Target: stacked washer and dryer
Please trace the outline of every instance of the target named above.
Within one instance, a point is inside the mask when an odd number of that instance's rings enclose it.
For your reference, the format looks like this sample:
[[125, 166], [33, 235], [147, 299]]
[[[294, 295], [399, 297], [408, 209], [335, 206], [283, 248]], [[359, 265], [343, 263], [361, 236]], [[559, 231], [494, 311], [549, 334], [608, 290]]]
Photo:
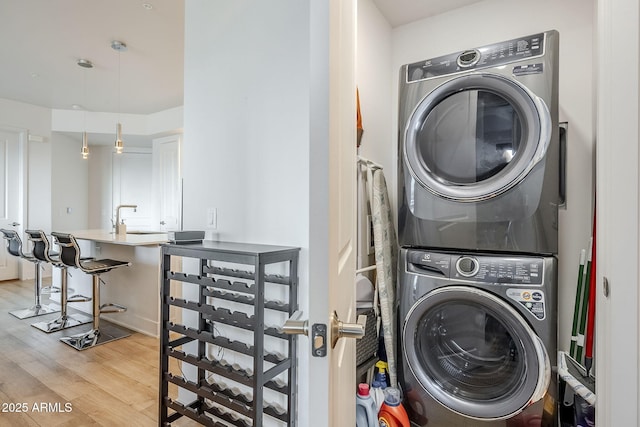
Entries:
[[400, 74], [399, 105], [398, 229], [400, 248], [398, 284], [400, 373], [407, 408], [414, 426], [445, 427], [532, 427], [557, 425], [556, 405], [557, 297], [558, 205], [560, 201], [560, 176], [558, 111], [558, 32], [550, 31], [402, 66]]

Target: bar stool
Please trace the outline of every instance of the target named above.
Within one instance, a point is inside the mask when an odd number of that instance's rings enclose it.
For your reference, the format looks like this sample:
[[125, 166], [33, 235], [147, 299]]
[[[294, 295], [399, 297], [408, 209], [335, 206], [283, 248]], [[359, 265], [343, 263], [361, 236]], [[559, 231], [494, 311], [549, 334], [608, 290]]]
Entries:
[[68, 328], [92, 322], [92, 318], [88, 316], [78, 313], [68, 314], [67, 307], [68, 303], [91, 301], [91, 298], [81, 295], [76, 295], [68, 296], [68, 267], [60, 261], [59, 253], [52, 252], [49, 240], [43, 230], [24, 230], [28, 238], [33, 244], [32, 251], [32, 256], [43, 262], [49, 263], [60, 269], [61, 281], [60, 292], [61, 312], [60, 316], [53, 320], [49, 321], [40, 321], [31, 325], [47, 333], [59, 331]]
[[93, 292], [92, 329], [86, 332], [61, 338], [60, 340], [78, 350], [83, 350], [131, 335], [126, 331], [111, 325], [100, 325], [100, 313], [114, 313], [126, 311], [126, 307], [118, 304], [100, 304], [100, 286], [101, 280], [100, 275], [119, 267], [130, 266], [131, 262], [110, 259], [90, 260], [82, 260], [78, 243], [73, 235], [65, 233], [53, 232], [52, 235], [55, 239], [60, 249], [60, 262], [69, 267], [75, 267], [92, 276]]
[[60, 311], [60, 306], [54, 303], [46, 304], [42, 304], [41, 295], [44, 293], [56, 292], [56, 288], [50, 287], [43, 288], [40, 267], [41, 260], [35, 258], [32, 254], [23, 252], [22, 241], [15, 230], [4, 229], [0, 229], [3, 236], [7, 241], [7, 250], [9, 254], [26, 260], [33, 263], [35, 268], [35, 277], [34, 281], [35, 291], [35, 304], [29, 308], [12, 311], [9, 313], [20, 319], [28, 318], [58, 312]]

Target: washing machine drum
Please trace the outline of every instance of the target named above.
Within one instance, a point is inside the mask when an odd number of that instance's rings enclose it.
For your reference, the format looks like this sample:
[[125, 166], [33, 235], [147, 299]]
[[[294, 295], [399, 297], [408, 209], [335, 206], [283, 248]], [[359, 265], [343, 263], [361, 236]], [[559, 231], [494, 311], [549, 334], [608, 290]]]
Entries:
[[517, 81], [497, 74], [487, 73], [475, 73], [451, 79], [437, 87], [425, 96], [415, 109], [407, 122], [404, 137], [404, 161], [413, 178], [423, 187], [437, 196], [459, 202], [474, 202], [491, 199], [507, 191], [522, 181], [544, 156], [551, 137], [551, 117], [547, 106], [542, 100]]
[[474, 419], [491, 420], [506, 419], [515, 415], [544, 396], [551, 378], [549, 359], [541, 341], [519, 313], [501, 299], [483, 290], [465, 286], [451, 286], [434, 290], [417, 301], [406, 316], [403, 329], [403, 346], [409, 370], [428, 394], [451, 411]]

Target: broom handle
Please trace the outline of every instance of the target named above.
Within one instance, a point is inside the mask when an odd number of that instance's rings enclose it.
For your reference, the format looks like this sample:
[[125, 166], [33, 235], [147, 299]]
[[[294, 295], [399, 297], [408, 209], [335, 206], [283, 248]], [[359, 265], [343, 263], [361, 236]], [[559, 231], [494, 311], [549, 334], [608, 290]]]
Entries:
[[596, 219], [594, 213], [592, 260], [592, 270], [589, 285], [590, 290], [589, 293], [589, 298], [587, 322], [585, 350], [585, 365], [587, 376], [588, 376], [592, 366], [593, 352], [594, 325], [595, 319], [596, 297]]

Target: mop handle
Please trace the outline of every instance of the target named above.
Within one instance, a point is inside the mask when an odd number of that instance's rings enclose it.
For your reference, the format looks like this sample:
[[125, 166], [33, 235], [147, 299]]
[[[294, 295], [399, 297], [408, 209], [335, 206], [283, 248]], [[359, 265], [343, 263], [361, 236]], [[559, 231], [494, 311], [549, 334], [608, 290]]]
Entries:
[[582, 363], [582, 353], [584, 345], [584, 338], [586, 323], [587, 311], [587, 307], [589, 296], [589, 289], [588, 285], [590, 281], [592, 266], [592, 258], [593, 236], [590, 240], [589, 249], [587, 253], [586, 275], [585, 276], [583, 285], [584, 289], [582, 301], [582, 308], [578, 333], [576, 359], [578, 363]]
[[570, 351], [570, 356], [575, 358], [576, 346], [578, 338], [577, 334], [581, 303], [582, 291], [583, 291], [582, 287], [584, 268], [586, 260], [586, 249], [581, 249], [580, 256], [578, 274], [576, 291], [574, 309], [572, 328], [571, 336]]

